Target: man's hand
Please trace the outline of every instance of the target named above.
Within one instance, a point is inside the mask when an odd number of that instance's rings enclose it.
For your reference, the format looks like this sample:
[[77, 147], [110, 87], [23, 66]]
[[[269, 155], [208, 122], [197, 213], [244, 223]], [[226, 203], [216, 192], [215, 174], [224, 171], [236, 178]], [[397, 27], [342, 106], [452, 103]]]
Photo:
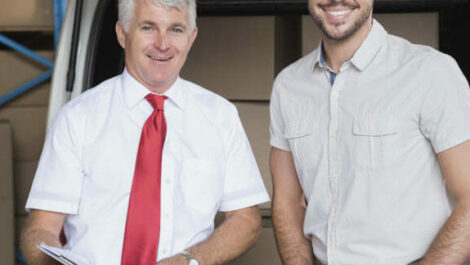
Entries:
[[170, 257], [164, 259], [156, 263], [158, 264], [155, 265], [188, 265], [188, 262], [186, 258], [181, 254], [177, 254], [177, 255]]

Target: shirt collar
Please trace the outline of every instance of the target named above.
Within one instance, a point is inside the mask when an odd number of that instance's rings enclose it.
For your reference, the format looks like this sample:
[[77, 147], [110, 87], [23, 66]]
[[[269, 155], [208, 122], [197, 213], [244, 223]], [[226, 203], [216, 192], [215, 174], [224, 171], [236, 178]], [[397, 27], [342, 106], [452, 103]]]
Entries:
[[368, 35], [359, 48], [355, 53], [351, 59], [351, 63], [357, 68], [362, 71], [367, 67], [385, 43], [386, 39], [387, 32], [386, 31], [379, 22], [374, 19], [372, 25], [372, 27]]
[[[129, 109], [133, 108], [145, 98], [145, 96], [152, 92], [139, 82], [125, 69], [124, 69], [121, 80], [122, 89], [125, 103]], [[161, 95], [167, 96], [167, 98], [179, 108], [184, 109], [184, 95], [182, 90], [184, 89], [183, 85], [183, 81], [179, 76], [172, 86]]]
[[[357, 68], [362, 72], [372, 60], [383, 45], [386, 40], [386, 36], [387, 32], [379, 22], [374, 19], [372, 25], [371, 29], [368, 35], [359, 48], [354, 54], [352, 58], [349, 61]], [[314, 60], [313, 63], [313, 70], [315, 66], [327, 69], [329, 69], [324, 60], [322, 41], [320, 41], [313, 55]]]
[[323, 47], [322, 42], [321, 40], [317, 47], [314, 51], [312, 55], [314, 60], [312, 69], [315, 69], [315, 67], [325, 68], [324, 58], [323, 55]]

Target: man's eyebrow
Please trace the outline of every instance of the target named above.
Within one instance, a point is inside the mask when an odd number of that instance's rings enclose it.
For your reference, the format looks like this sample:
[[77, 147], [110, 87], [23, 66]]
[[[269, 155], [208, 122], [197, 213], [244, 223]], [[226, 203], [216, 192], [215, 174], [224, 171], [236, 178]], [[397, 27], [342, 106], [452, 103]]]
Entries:
[[154, 26], [156, 25], [155, 22], [147, 20], [143, 20], [145, 21], [141, 21], [137, 24], [140, 26], [141, 25], [149, 25]]
[[184, 29], [188, 28], [187, 27], [186, 25], [182, 23], [176, 22], [177, 23], [173, 23], [172, 26], [173, 27], [180, 27]]

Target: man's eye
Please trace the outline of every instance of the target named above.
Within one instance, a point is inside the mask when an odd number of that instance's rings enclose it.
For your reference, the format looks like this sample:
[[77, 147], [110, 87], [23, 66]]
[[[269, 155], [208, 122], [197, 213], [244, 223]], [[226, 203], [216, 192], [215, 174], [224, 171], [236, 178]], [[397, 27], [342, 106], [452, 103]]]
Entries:
[[149, 26], [142, 26], [141, 29], [145, 31], [148, 31], [152, 28]]
[[181, 33], [184, 31], [180, 28], [174, 28], [171, 30], [175, 33]]

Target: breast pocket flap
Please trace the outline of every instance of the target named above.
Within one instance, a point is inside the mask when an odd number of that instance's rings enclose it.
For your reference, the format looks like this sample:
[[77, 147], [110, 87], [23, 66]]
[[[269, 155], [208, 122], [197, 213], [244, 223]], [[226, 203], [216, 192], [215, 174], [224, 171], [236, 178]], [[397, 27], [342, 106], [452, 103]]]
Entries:
[[377, 117], [373, 119], [363, 118], [356, 118], [353, 125], [353, 134], [359, 136], [383, 136], [396, 134], [398, 132], [397, 125], [394, 118], [391, 116], [384, 116], [380, 117]]
[[284, 134], [284, 136], [288, 139], [292, 139], [301, 137], [306, 136], [312, 134], [313, 131], [315, 126], [313, 121], [294, 121], [296, 122], [291, 122], [287, 124]]

